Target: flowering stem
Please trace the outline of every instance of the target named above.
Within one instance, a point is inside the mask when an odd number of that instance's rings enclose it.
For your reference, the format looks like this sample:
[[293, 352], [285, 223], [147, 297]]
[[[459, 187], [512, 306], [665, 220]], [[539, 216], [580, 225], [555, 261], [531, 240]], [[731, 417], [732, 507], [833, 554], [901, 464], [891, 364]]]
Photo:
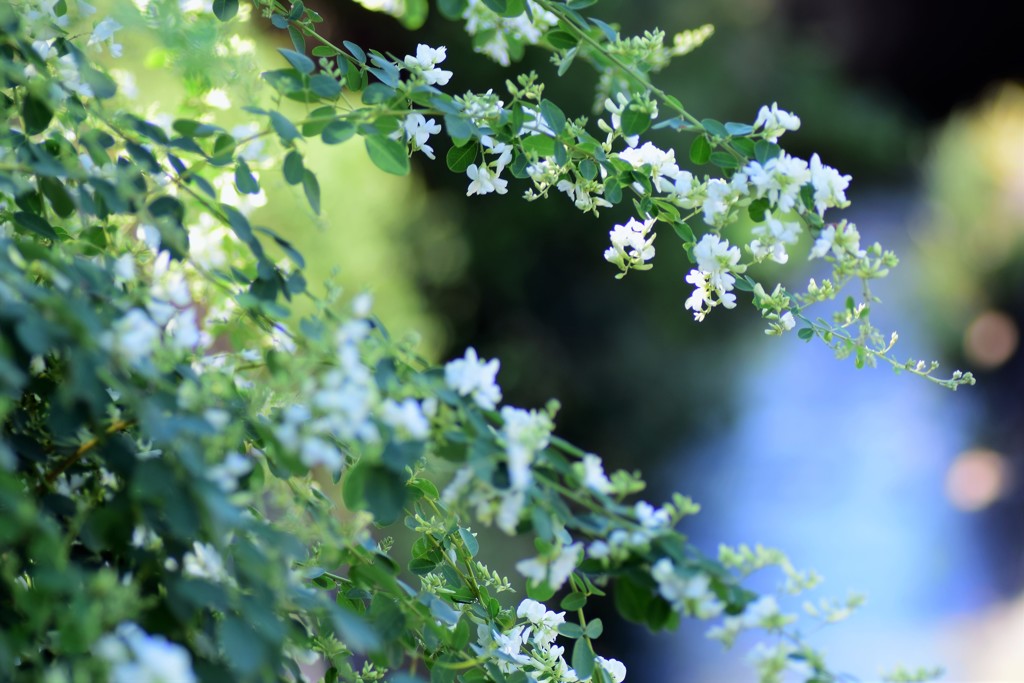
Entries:
[[100, 444], [103, 438], [125, 430], [129, 428], [134, 424], [134, 420], [125, 420], [121, 419], [114, 422], [106, 429], [102, 435], [94, 436], [81, 444], [74, 452], [54, 469], [45, 476], [44, 481], [47, 486], [52, 485], [59, 476], [80, 460], [99, 444]]

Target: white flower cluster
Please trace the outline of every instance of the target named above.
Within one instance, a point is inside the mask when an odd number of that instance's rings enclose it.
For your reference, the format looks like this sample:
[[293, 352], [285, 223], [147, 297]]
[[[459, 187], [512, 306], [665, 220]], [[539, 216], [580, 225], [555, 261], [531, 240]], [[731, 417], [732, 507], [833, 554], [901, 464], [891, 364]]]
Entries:
[[558, 19], [553, 13], [539, 8], [535, 3], [526, 0], [531, 11], [512, 18], [501, 17], [489, 8], [480, 0], [469, 0], [461, 18], [466, 20], [465, 29], [469, 35], [486, 37], [485, 41], [474, 41], [474, 49], [504, 66], [510, 66], [510, 40], [520, 44], [536, 44], [547, 30], [558, 23]]
[[223, 558], [212, 545], [195, 541], [193, 545], [193, 549], [185, 554], [182, 559], [182, 570], [185, 575], [218, 583], [229, 582], [230, 578], [224, 566]]
[[774, 143], [785, 131], [795, 131], [800, 128], [801, 122], [799, 117], [787, 111], [779, 109], [777, 103], [773, 102], [770, 108], [766, 106], [761, 106], [754, 124], [754, 130], [761, 129], [762, 133], [767, 140]]
[[650, 219], [640, 222], [632, 218], [624, 225], [615, 225], [613, 229], [609, 234], [611, 245], [604, 253], [604, 259], [619, 267], [622, 272], [616, 277], [623, 277], [630, 269], [639, 270], [646, 270], [652, 267], [648, 262], [655, 256], [655, 249], [653, 245], [656, 234], [650, 234], [656, 219]]
[[420, 151], [430, 159], [436, 159], [432, 146], [427, 144], [430, 136], [441, 132], [442, 128], [433, 118], [428, 119], [419, 113], [414, 113], [407, 116], [403, 122], [403, 129], [398, 134], [403, 134], [406, 140], [414, 151]]
[[[591, 680], [592, 676], [581, 679], [564, 659], [565, 647], [556, 644], [559, 625], [565, 623], [565, 613], [549, 611], [544, 604], [527, 598], [517, 608], [516, 615], [522, 622], [504, 632], [499, 632], [481, 624], [478, 628], [478, 643], [480, 648], [497, 653], [495, 662], [502, 673], [512, 673], [518, 670], [528, 670], [535, 680], [544, 683], [584, 683]], [[619, 660], [597, 656], [594, 663], [604, 671], [605, 678], [617, 683], [622, 683], [626, 677], [626, 668]]]
[[467, 190], [467, 197], [476, 194], [482, 195], [494, 192], [501, 194], [506, 194], [508, 181], [499, 177], [505, 168], [512, 161], [512, 148], [509, 144], [496, 142], [492, 137], [484, 135], [480, 138], [481, 148], [485, 158], [489, 155], [498, 157], [489, 161], [484, 161], [480, 164], [470, 164], [466, 172], [471, 181]]
[[496, 382], [496, 376], [501, 362], [497, 359], [486, 361], [480, 359], [474, 348], [469, 347], [462, 358], [452, 360], [446, 364], [444, 370], [446, 384], [461, 396], [470, 396], [478, 406], [486, 410], [493, 410], [502, 397], [500, 388]]
[[438, 68], [437, 65], [446, 59], [446, 47], [433, 48], [424, 44], [418, 44], [415, 56], [407, 55], [403, 61], [405, 67], [416, 76], [422, 79], [428, 85], [447, 85], [452, 76], [453, 72]]
[[662, 532], [669, 529], [671, 521], [671, 511], [666, 507], [657, 508], [645, 501], [638, 501], [634, 506], [634, 514], [640, 527], [629, 530], [621, 528], [612, 530], [605, 539], [598, 539], [591, 542], [586, 549], [587, 556], [606, 564], [610, 561], [621, 562], [627, 561], [633, 552], [646, 552], [650, 547], [651, 541]]
[[[212, 336], [200, 327], [198, 309], [193, 303], [193, 299], [182, 263], [172, 261], [170, 253], [166, 250], [158, 252], [153, 264], [146, 309], [134, 308], [112, 324], [110, 329], [99, 339], [102, 345], [123, 358], [131, 365], [141, 369], [157, 349], [163, 346], [177, 352], [201, 351], [210, 345]], [[136, 280], [136, 271], [134, 257], [126, 253], [113, 264], [115, 280], [125, 286]], [[139, 231], [146, 232], [146, 226], [142, 226]]]
[[538, 584], [546, 583], [556, 591], [562, 587], [576, 568], [583, 553], [583, 543], [576, 542], [563, 546], [559, 551], [519, 561], [515, 564], [517, 571], [532, 582]]
[[134, 623], [127, 622], [119, 625], [113, 634], [108, 634], [99, 639], [94, 647], [95, 654], [110, 666], [109, 683], [195, 683], [197, 679], [192, 669], [190, 653], [187, 649], [160, 636], [148, 634]]
[[[370, 332], [370, 324], [364, 318], [352, 318], [341, 327], [336, 335], [337, 366], [319, 376], [308, 379], [302, 395], [313, 397], [309, 406], [295, 403], [281, 410], [280, 421], [274, 428], [275, 437], [285, 448], [298, 453], [303, 464], [310, 468], [321, 465], [332, 471], [339, 471], [344, 464], [344, 456], [336, 444], [337, 441], [359, 440], [365, 443], [376, 443], [380, 437], [379, 430], [373, 416], [380, 402], [379, 393], [371, 371], [363, 362], [360, 355], [360, 344]], [[399, 427], [410, 433], [422, 433], [422, 423], [404, 413], [416, 408], [396, 405], [386, 410], [392, 426]]]
[[686, 281], [694, 285], [694, 291], [685, 303], [685, 308], [693, 311], [696, 321], [702, 321], [710, 310], [720, 304], [727, 308], [734, 308], [736, 304], [736, 295], [732, 293], [735, 282], [734, 273], [742, 272], [744, 267], [739, 264], [740, 254], [738, 247], [730, 246], [728, 240], [723, 240], [713, 233], [706, 233], [694, 248], [694, 256], [698, 265], [686, 277]]
[[682, 576], [669, 558], [662, 558], [651, 567], [651, 575], [658, 584], [660, 595], [672, 605], [674, 610], [682, 614], [690, 615], [703, 619], [713, 618], [721, 614], [725, 606], [710, 589], [710, 579], [706, 574], [698, 573], [688, 577]]

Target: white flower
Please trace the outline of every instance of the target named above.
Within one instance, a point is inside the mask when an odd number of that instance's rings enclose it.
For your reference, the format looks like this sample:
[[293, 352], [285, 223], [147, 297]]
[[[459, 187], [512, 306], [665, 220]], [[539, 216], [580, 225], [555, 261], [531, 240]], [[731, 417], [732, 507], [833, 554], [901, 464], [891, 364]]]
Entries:
[[467, 169], [467, 175], [471, 181], [467, 189], [467, 197], [476, 194], [481, 195], [496, 192], [499, 194], [507, 194], [507, 181], [498, 177], [499, 172], [492, 172], [486, 164], [477, 165], [472, 163]]
[[384, 423], [401, 433], [408, 434], [412, 439], [419, 440], [426, 439], [429, 434], [429, 422], [424, 415], [420, 403], [410, 397], [399, 403], [391, 399], [386, 399], [381, 405], [381, 418]]
[[452, 72], [436, 68], [436, 65], [446, 59], [446, 47], [432, 48], [424, 44], [418, 44], [415, 57], [408, 54], [404, 59], [404, 63], [408, 69], [419, 72], [428, 85], [446, 85], [452, 76]]
[[195, 683], [197, 679], [192, 670], [190, 653], [187, 649], [160, 636], [148, 634], [134, 623], [121, 623], [113, 634], [104, 635], [94, 646], [94, 652], [110, 666], [109, 683]]
[[626, 677], [626, 668], [624, 664], [618, 660], [614, 659], [607, 659], [598, 655], [595, 661], [612, 679], [613, 683], [622, 683]]
[[671, 519], [668, 511], [664, 508], [655, 508], [649, 503], [645, 501], [638, 501], [633, 508], [637, 519], [643, 527], [654, 530], [664, 528], [670, 523]]
[[171, 344], [176, 348], [183, 350], [193, 350], [206, 346], [210, 340], [208, 334], [199, 329], [196, 318], [196, 310], [193, 306], [176, 313], [167, 325], [167, 330]]
[[658, 584], [660, 595], [673, 605], [674, 609], [685, 614], [690, 614], [702, 619], [709, 619], [718, 616], [725, 607], [710, 590], [710, 580], [706, 574], [696, 574], [686, 579], [677, 573], [673, 564], [668, 558], [662, 558], [651, 567], [651, 575]]
[[679, 175], [680, 171], [675, 161], [674, 150], [663, 151], [648, 141], [638, 148], [629, 148], [619, 153], [619, 158], [631, 164], [634, 168], [639, 169], [646, 165], [650, 166], [652, 179], [659, 188], [662, 186], [663, 182], [667, 182], [667, 187], [673, 187], [672, 181]]
[[624, 225], [615, 225], [613, 229], [609, 234], [611, 245], [604, 253], [605, 260], [617, 265], [624, 273], [631, 268], [641, 270], [645, 270], [651, 267], [645, 263], [654, 258], [655, 250], [653, 243], [656, 235], [648, 236], [656, 219], [652, 218], [640, 222], [632, 218]]
[[185, 554], [183, 558], [183, 573], [188, 576], [209, 580], [213, 582], [220, 582], [229, 578], [225, 569], [222, 558], [212, 545], [194, 541], [193, 550]]
[[207, 472], [206, 477], [218, 485], [221, 490], [227, 493], [231, 493], [237, 489], [239, 479], [249, 473], [252, 469], [252, 464], [250, 460], [238, 452], [230, 452], [222, 463], [211, 468]]
[[221, 88], [213, 88], [204, 95], [203, 100], [207, 105], [221, 110], [226, 110], [231, 108], [231, 102], [226, 91]]
[[511, 536], [516, 534], [520, 518], [526, 499], [525, 489], [520, 488], [512, 488], [502, 493], [501, 502], [494, 520], [499, 529]]
[[780, 322], [786, 331], [792, 330], [796, 326], [796, 321], [791, 311], [787, 311], [780, 317]]
[[746, 628], [753, 628], [758, 627], [765, 628], [769, 628], [774, 620], [780, 613], [778, 602], [774, 596], [770, 595], [766, 595], [760, 597], [755, 601], [747, 605], [743, 613], [740, 617], [741, 625]]
[[102, 49], [102, 44], [107, 43], [112, 56], [117, 57], [121, 56], [122, 52], [122, 46], [114, 41], [114, 33], [122, 28], [122, 25], [109, 16], [98, 23], [94, 28], [88, 42], [89, 46], [97, 46], [98, 49]]
[[155, 347], [160, 343], [161, 329], [143, 310], [136, 308], [130, 310], [120, 319], [114, 323], [110, 331], [103, 337], [103, 345], [116, 355], [123, 357], [129, 364], [137, 365], [150, 356]]
[[836, 169], [822, 164], [819, 155], [815, 153], [812, 157], [810, 165], [811, 181], [814, 189], [815, 210], [822, 216], [828, 207], [844, 207], [849, 204], [845, 195], [845, 191], [852, 179], [850, 175], [841, 175]]
[[769, 257], [778, 264], [786, 264], [789, 257], [784, 245], [796, 243], [799, 239], [800, 227], [798, 223], [792, 222], [785, 223], [771, 216], [771, 212], [765, 212], [765, 225], [758, 225], [753, 228], [752, 233], [759, 238], [750, 242], [750, 250], [756, 258], [761, 259]]
[[520, 603], [516, 613], [518, 618], [526, 618], [535, 628], [533, 636], [534, 641], [547, 645], [554, 641], [558, 634], [558, 626], [565, 622], [565, 612], [559, 612], [549, 611], [543, 603], [530, 599], [525, 599]]
[[134, 281], [136, 276], [135, 267], [135, 260], [133, 255], [129, 253], [125, 253], [117, 259], [114, 263], [113, 269], [115, 278], [119, 283], [123, 284]]
[[546, 583], [557, 592], [576, 568], [583, 550], [583, 543], [574, 543], [564, 547], [557, 557], [552, 560], [544, 557], [537, 557], [516, 562], [516, 569], [525, 577], [536, 583]]
[[583, 475], [583, 485], [597, 492], [607, 494], [612, 490], [612, 484], [605, 473], [601, 459], [597, 455], [591, 454], [585, 454], [582, 463]]
[[533, 410], [529, 411], [505, 405], [500, 412], [504, 423], [501, 434], [506, 446], [510, 484], [513, 490], [524, 490], [532, 479], [530, 468], [536, 453], [548, 445], [553, 426], [551, 419], [546, 413]]
[[500, 361], [496, 359], [485, 361], [479, 358], [474, 348], [468, 347], [463, 358], [453, 360], [445, 365], [445, 381], [448, 386], [462, 396], [472, 396], [473, 400], [482, 408], [486, 410], [493, 410], [501, 399], [501, 391], [495, 381], [496, 376], [500, 366]]
[[422, 114], [411, 114], [405, 118], [403, 123], [406, 139], [412, 143], [412, 148], [423, 152], [428, 158], [435, 159], [433, 148], [427, 143], [431, 135], [440, 133], [443, 128], [432, 118], [427, 120]]
[[705, 190], [705, 197], [703, 205], [703, 215], [705, 223], [709, 225], [717, 225], [724, 221], [728, 215], [733, 202], [737, 198], [737, 194], [731, 185], [720, 179], [712, 179], [707, 184]]
[[844, 221], [837, 225], [829, 225], [822, 229], [809, 254], [809, 259], [824, 257], [830, 250], [836, 258], [842, 259], [848, 256], [856, 258], [863, 258], [867, 253], [860, 248], [860, 236], [855, 224]]
[[315, 436], [307, 436], [302, 440], [300, 448], [300, 460], [307, 467], [311, 469], [321, 465], [333, 472], [339, 471], [344, 463], [344, 458], [336, 446], [322, 438]]
[[521, 652], [528, 635], [524, 633], [525, 629], [520, 627], [505, 633], [500, 633], [496, 631], [491, 631], [493, 641], [498, 647], [498, 651], [513, 660], [512, 662], [497, 658], [498, 667], [505, 673], [511, 673], [516, 670], [515, 664], [523, 665], [530, 663], [530, 658]]
[[768, 140], [774, 143], [785, 131], [795, 131], [799, 129], [801, 122], [798, 116], [784, 110], [779, 109], [777, 103], [773, 103], [770, 108], [762, 105], [754, 124], [755, 130], [763, 127], [763, 133]]
[[730, 272], [737, 269], [741, 255], [739, 248], [734, 246], [730, 247], [728, 240], [723, 240], [713, 233], [706, 233], [694, 247], [694, 256], [697, 262], [697, 268], [704, 274], [710, 287], [717, 291], [720, 295], [733, 289], [735, 278]]

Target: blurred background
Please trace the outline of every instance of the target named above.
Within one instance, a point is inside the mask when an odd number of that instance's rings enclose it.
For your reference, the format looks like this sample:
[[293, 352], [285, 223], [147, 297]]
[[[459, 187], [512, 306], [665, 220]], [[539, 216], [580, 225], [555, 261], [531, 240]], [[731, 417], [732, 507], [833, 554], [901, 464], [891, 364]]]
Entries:
[[[440, 135], [435, 163], [417, 154], [411, 178], [386, 177], [369, 163], [358, 143], [311, 152], [306, 161], [322, 178], [325, 220], [308, 221], [300, 199], [273, 202], [256, 217], [294, 240], [310, 262], [309, 281], [316, 284], [334, 273], [349, 291], [373, 291], [380, 316], [395, 334], [418, 333], [423, 355], [440, 362], [471, 346], [503, 363], [499, 378], [508, 403], [537, 407], [553, 396], [562, 402], [559, 433], [617, 466], [644, 470], [655, 502], [678, 490], [703, 503], [703, 512], [685, 526], [695, 543], [714, 555], [718, 543], [762, 543], [786, 550], [798, 568], [817, 569], [826, 579], [818, 594], [841, 599], [852, 590], [867, 595], [867, 605], [850, 620], [813, 636], [836, 667], [870, 680], [897, 665], [945, 665], [949, 681], [1024, 681], [1024, 355], [1018, 347], [1024, 309], [1024, 54], [1011, 2], [983, 0], [954, 8], [920, 0], [825, 3], [808, 0], [604, 0], [591, 11], [629, 35], [656, 26], [671, 34], [712, 22], [718, 30], [708, 44], [659, 75], [657, 81], [699, 117], [752, 122], [760, 105], [773, 102], [802, 116], [803, 127], [783, 139], [788, 151], [806, 157], [813, 152], [853, 178], [847, 214], [866, 238], [896, 250], [904, 262], [877, 290], [876, 324], [901, 333], [898, 357], [940, 358], [947, 376], [955, 367], [975, 372], [979, 385], [954, 393], [884, 368], [858, 371], [815, 343], [765, 337], [754, 310], [717, 311], [699, 325], [684, 308], [686, 258], [671, 230], [659, 238], [655, 269], [619, 280], [602, 257], [610, 228], [629, 214], [610, 210], [597, 219], [582, 215], [562, 196], [530, 204], [519, 198], [526, 185], [512, 181], [509, 196], [464, 197], [467, 179], [447, 172]], [[550, 85], [546, 94], [571, 116], [591, 115], [593, 74], [579, 64], [560, 80], [541, 51], [528, 51], [525, 64], [504, 69], [472, 53], [462, 27], [433, 15], [422, 32], [408, 33], [393, 20], [350, 3], [309, 1], [326, 18], [326, 35], [400, 55], [414, 52], [416, 43], [447, 46], [452, 92], [492, 87], [526, 68], [535, 68]], [[703, 638], [706, 624], [688, 623], [677, 633], [654, 634], [612, 620], [608, 611], [602, 653], [625, 661], [631, 682], [721, 683], [752, 680], [742, 640], [731, 654]], [[259, 37], [262, 68], [271, 68], [277, 32]], [[654, 137], [685, 160], [689, 138]], [[821, 270], [785, 273], [797, 288]], [[780, 579], [769, 575], [760, 586], [771, 591]], [[510, 561], [530, 552], [512, 547]]]

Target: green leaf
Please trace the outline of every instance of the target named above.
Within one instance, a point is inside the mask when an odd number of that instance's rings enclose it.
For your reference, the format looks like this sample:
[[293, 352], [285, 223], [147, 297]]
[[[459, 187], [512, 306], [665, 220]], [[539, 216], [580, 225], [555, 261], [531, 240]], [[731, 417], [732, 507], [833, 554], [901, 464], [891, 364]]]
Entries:
[[704, 164], [708, 162], [711, 154], [711, 147], [709, 141], [705, 136], [702, 135], [695, 138], [689, 150], [689, 155], [692, 162], [696, 164]]
[[29, 92], [25, 97], [22, 103], [22, 115], [25, 125], [25, 132], [29, 135], [34, 135], [40, 133], [46, 129], [53, 117], [53, 112], [45, 101], [36, 97]]
[[330, 145], [342, 143], [350, 138], [355, 134], [356, 129], [353, 123], [343, 120], [336, 120], [328, 124], [323, 130], [321, 134], [321, 138], [324, 143]]
[[714, 119], [706, 118], [701, 121], [701, 124], [707, 133], [715, 137], [723, 139], [730, 137], [728, 129], [720, 122]]
[[647, 610], [653, 598], [650, 589], [628, 576], [622, 576], [615, 581], [613, 594], [615, 607], [625, 619], [637, 623], [645, 623]]
[[366, 54], [359, 46], [349, 41], [346, 40], [341, 43], [357, 61], [361, 65], [366, 63]]
[[813, 328], [809, 327], [804, 327], [799, 330], [797, 334], [800, 339], [806, 341], [810, 341], [815, 337], [815, 333]]
[[239, 8], [239, 0], [214, 0], [212, 7], [214, 15], [222, 22], [230, 21], [237, 13]]
[[592, 675], [595, 663], [595, 656], [587, 640], [581, 639], [576, 641], [573, 650], [571, 664], [579, 679], [584, 680], [589, 679]]
[[426, 21], [429, 11], [429, 5], [427, 0], [406, 0], [404, 4], [404, 11], [399, 19], [405, 28], [409, 30], [417, 30], [421, 28]]
[[374, 516], [378, 525], [385, 526], [392, 524], [401, 516], [406, 497], [405, 478], [385, 467], [378, 465], [370, 465], [366, 470], [363, 494], [367, 508]]
[[766, 198], [761, 198], [753, 201], [748, 208], [748, 213], [751, 219], [756, 222], [760, 222], [764, 221], [766, 213], [770, 207], [770, 201]]
[[526, 137], [521, 142], [523, 150], [540, 158], [549, 157], [554, 154], [554, 150], [555, 140], [547, 135], [539, 134]]
[[592, 640], [599, 638], [603, 632], [603, 621], [599, 618], [594, 618], [588, 622], [585, 631], [585, 635]]
[[691, 243], [695, 242], [695, 237], [693, 231], [687, 223], [683, 222], [675, 222], [671, 225], [677, 234], [684, 243]]
[[259, 194], [260, 188], [257, 180], [251, 171], [247, 163], [244, 159], [239, 158], [236, 165], [235, 174], [235, 183], [238, 190], [244, 194]]
[[394, 88], [382, 83], [372, 83], [366, 87], [363, 92], [362, 99], [363, 103], [368, 104], [381, 104], [387, 102], [393, 98], [396, 92]]
[[623, 133], [626, 137], [640, 134], [647, 130], [651, 123], [651, 118], [649, 113], [640, 110], [630, 103], [623, 112], [621, 116], [621, 127]]
[[271, 111], [267, 113], [270, 118], [272, 126], [283, 142], [287, 143], [302, 136], [296, 127], [291, 121], [278, 111]]
[[364, 490], [366, 483], [366, 477], [369, 466], [365, 461], [361, 461], [352, 467], [348, 468], [345, 472], [342, 483], [342, 498], [345, 504], [349, 509], [354, 510], [365, 509], [366, 505], [364, 497]]
[[342, 642], [351, 650], [357, 653], [364, 653], [378, 650], [381, 646], [381, 639], [374, 627], [363, 617], [343, 608], [339, 607], [332, 611], [333, 623]]
[[753, 292], [756, 282], [745, 275], [737, 275], [735, 282], [735, 288], [740, 291]]
[[307, 169], [304, 173], [302, 180], [303, 189], [308, 202], [313, 211], [316, 215], [320, 215], [321, 209], [321, 199], [319, 182], [315, 174], [311, 171]]
[[546, 602], [554, 596], [555, 591], [546, 581], [538, 584], [530, 580], [527, 584], [527, 588], [526, 592], [528, 597], [539, 602]]
[[478, 155], [478, 147], [475, 143], [461, 147], [451, 147], [446, 154], [446, 163], [448, 167], [452, 172], [459, 173], [465, 172], [468, 167], [475, 162]]
[[587, 597], [584, 593], [576, 592], [572, 592], [565, 596], [560, 603], [561, 608], [566, 611], [575, 611], [583, 608], [587, 602]]
[[474, 130], [474, 126], [464, 118], [458, 115], [445, 115], [444, 118], [446, 128], [449, 136], [456, 146], [462, 146], [473, 136]]
[[311, 74], [315, 68], [314, 62], [304, 54], [285, 48], [278, 48], [278, 52], [298, 71], [303, 74]]
[[66, 218], [74, 212], [76, 207], [72, 198], [62, 182], [52, 177], [41, 177], [39, 181], [40, 190], [49, 201], [55, 212], [60, 218]]
[[555, 135], [559, 135], [564, 130], [566, 123], [566, 117], [559, 107], [549, 100], [545, 99], [540, 104], [540, 112], [544, 120], [554, 133]]
[[479, 544], [475, 536], [466, 528], [460, 527], [459, 530], [459, 534], [471, 557], [475, 557], [479, 551]]
[[580, 173], [586, 180], [593, 180], [597, 177], [598, 171], [597, 165], [592, 161], [587, 158], [580, 162], [578, 168]]
[[282, 169], [284, 178], [289, 184], [295, 185], [303, 181], [305, 169], [302, 159], [302, 155], [296, 150], [292, 150], [286, 156], [284, 160]]
[[325, 99], [335, 99], [341, 94], [341, 85], [335, 78], [323, 73], [314, 74], [310, 79], [310, 90], [319, 96]]
[[584, 634], [584, 629], [577, 624], [570, 622], [564, 622], [558, 625], [558, 633], [570, 639], [580, 639]]
[[739, 165], [739, 160], [727, 152], [721, 151], [715, 151], [710, 154], [709, 159], [713, 164], [723, 169], [737, 168]]
[[467, 0], [438, 0], [437, 4], [439, 12], [447, 19], [454, 21], [460, 19], [468, 4]]
[[365, 144], [368, 155], [375, 165], [385, 172], [396, 175], [407, 175], [410, 169], [410, 165], [405, 144], [382, 135], [374, 135], [365, 138]]
[[265, 641], [257, 636], [253, 629], [239, 618], [230, 615], [219, 621], [217, 629], [218, 641], [230, 667], [239, 676], [248, 677], [254, 674], [263, 666], [268, 654]]
[[730, 135], [735, 137], [746, 136], [753, 132], [753, 128], [750, 124], [731, 122], [727, 122], [723, 125]]
[[553, 30], [544, 35], [547, 40], [555, 49], [567, 50], [577, 46], [579, 42], [578, 38], [573, 34], [567, 31], [561, 30]]

